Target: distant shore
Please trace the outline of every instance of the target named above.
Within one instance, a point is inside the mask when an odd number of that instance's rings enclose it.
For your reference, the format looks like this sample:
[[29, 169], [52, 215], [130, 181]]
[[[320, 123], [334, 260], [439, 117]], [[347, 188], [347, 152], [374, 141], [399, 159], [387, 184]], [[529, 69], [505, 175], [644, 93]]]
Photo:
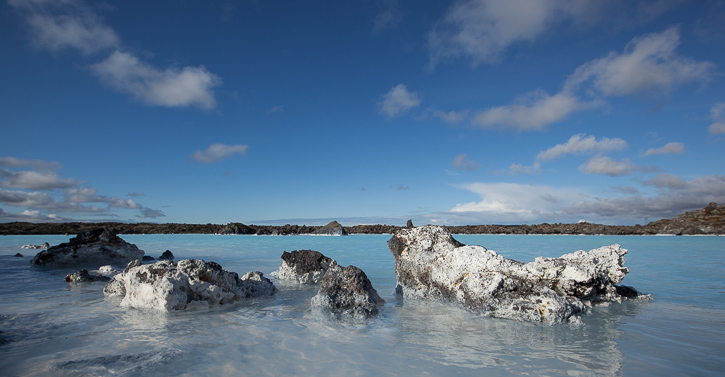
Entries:
[[[629, 226], [596, 224], [585, 222], [569, 224], [557, 223], [553, 224], [545, 223], [533, 225], [485, 225], [445, 226], [452, 234], [498, 234], [543, 235], [557, 234], [578, 235], [719, 235], [725, 234], [725, 205], [710, 203], [707, 207], [695, 211], [687, 212], [672, 219], [665, 219], [642, 225]], [[239, 234], [262, 235], [300, 235], [313, 234], [324, 226], [290, 225], [275, 226], [267, 225], [246, 225], [241, 223], [213, 224], [158, 223], [82, 222], [47, 223], [11, 222], [0, 224], [0, 235], [27, 235], [76, 234], [104, 227], [118, 234]], [[347, 234], [391, 234], [405, 227], [381, 224], [375, 225], [359, 225], [342, 227]]]

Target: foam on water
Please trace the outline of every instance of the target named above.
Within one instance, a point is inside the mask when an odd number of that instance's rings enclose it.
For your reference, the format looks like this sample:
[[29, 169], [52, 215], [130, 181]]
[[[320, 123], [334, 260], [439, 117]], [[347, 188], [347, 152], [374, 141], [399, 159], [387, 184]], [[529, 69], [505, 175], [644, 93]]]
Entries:
[[[19, 249], [22, 244], [63, 243], [70, 237], [54, 236], [0, 236], [0, 369], [3, 375], [271, 375], [361, 375], [499, 375], [518, 374], [541, 375], [719, 375], [725, 368], [725, 285], [725, 237], [503, 236], [455, 236], [461, 242], [486, 246], [510, 258], [528, 262], [539, 256], [555, 257], [565, 253], [617, 243], [630, 250], [626, 264], [632, 271], [623, 282], [653, 295], [654, 301], [639, 301], [595, 307], [576, 325], [547, 326], [483, 317], [446, 303], [403, 300], [394, 297], [395, 278], [393, 258], [386, 246], [389, 235], [356, 235], [347, 237], [163, 235], [127, 235], [121, 237], [156, 257], [169, 248], [177, 257], [212, 260], [240, 274], [253, 269], [269, 273], [278, 267], [282, 250], [313, 249], [337, 260], [342, 265], [353, 264], [363, 269], [386, 302], [378, 318], [366, 325], [345, 325], [316, 317], [309, 309], [309, 300], [317, 291], [312, 287], [282, 286], [276, 296], [246, 302], [240, 305], [162, 313], [119, 308], [117, 300], [103, 298], [103, 283], [67, 284], [62, 278], [74, 269], [40, 269], [28, 267], [33, 251]], [[27, 253], [24, 258], [12, 257], [16, 252]]]

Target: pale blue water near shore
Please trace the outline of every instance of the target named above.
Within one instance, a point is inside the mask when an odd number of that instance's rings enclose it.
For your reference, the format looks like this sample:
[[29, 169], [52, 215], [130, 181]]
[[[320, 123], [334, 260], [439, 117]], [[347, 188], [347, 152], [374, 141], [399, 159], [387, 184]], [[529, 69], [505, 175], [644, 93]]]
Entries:
[[[629, 250], [626, 265], [631, 270], [623, 282], [653, 296], [653, 300], [598, 306], [582, 317], [582, 324], [550, 326], [482, 317], [445, 303], [400, 301], [393, 294], [395, 279], [393, 259], [385, 244], [390, 235], [357, 235], [342, 237], [287, 236], [123, 235], [123, 239], [136, 244], [154, 257], [169, 249], [179, 258], [197, 258], [219, 262], [226, 269], [240, 273], [257, 269], [267, 274], [278, 267], [282, 250], [315, 249], [345, 265], [353, 264], [363, 269], [386, 302], [379, 317], [364, 327], [330, 323], [309, 313], [309, 301], [316, 289], [281, 286], [276, 296], [234, 306], [165, 314], [122, 309], [114, 301], [103, 299], [103, 283], [73, 285], [63, 282], [63, 277], [74, 269], [30, 269], [29, 260], [36, 251], [20, 249], [20, 245], [67, 242], [68, 236], [0, 236], [0, 376], [68, 375], [167, 376], [294, 376], [412, 376], [487, 375], [587, 376], [604, 375], [645, 376], [725, 375], [725, 237], [565, 236], [498, 236], [494, 235], [454, 236], [463, 243], [485, 246], [509, 258], [529, 262], [537, 256], [555, 257], [570, 252], [618, 243]], [[19, 251], [25, 258], [12, 257]]]

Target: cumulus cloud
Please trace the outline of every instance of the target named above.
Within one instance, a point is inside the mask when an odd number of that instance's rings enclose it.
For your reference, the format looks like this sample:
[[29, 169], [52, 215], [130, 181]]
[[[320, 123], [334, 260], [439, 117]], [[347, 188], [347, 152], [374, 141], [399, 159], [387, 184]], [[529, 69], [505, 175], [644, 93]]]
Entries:
[[473, 183], [456, 187], [481, 195], [481, 200], [459, 204], [449, 211], [437, 214], [438, 218], [447, 223], [484, 224], [499, 224], [503, 223], [518, 224], [529, 222], [542, 222], [552, 219], [556, 221], [574, 221], [585, 217], [598, 221], [621, 224], [625, 220], [637, 221], [643, 219], [671, 218], [684, 212], [702, 208], [710, 202], [725, 202], [725, 176], [713, 175], [695, 178], [689, 181], [670, 174], [662, 174], [645, 183], [657, 189], [657, 194], [649, 196], [642, 195], [635, 187], [618, 188], [623, 197], [599, 197], [582, 189], [570, 187], [558, 187], [499, 182], [495, 183]]
[[659, 148], [651, 148], [647, 150], [644, 154], [646, 156], [654, 155], [675, 154], [681, 154], [685, 152], [684, 144], [680, 142], [671, 142]]
[[504, 1], [492, 0], [461, 0], [454, 3], [448, 10], [443, 19], [439, 21], [428, 35], [429, 66], [432, 70], [440, 62], [461, 58], [469, 58], [473, 67], [483, 63], [496, 63], [502, 60], [504, 54], [511, 46], [524, 43], [532, 43], [541, 35], [550, 29], [564, 23], [570, 23], [580, 27], [595, 25], [605, 22], [644, 22], [660, 15], [675, 6], [680, 0], [654, 0], [634, 2], [623, 0], [600, 1], [594, 0], [551, 0], [541, 1], [513, 0]]
[[628, 145], [625, 140], [617, 138], [611, 139], [605, 137], [597, 140], [595, 136], [588, 136], [585, 134], [575, 134], [566, 143], [558, 144], [555, 146], [539, 153], [536, 158], [543, 161], [553, 160], [568, 154], [580, 155], [582, 154], [607, 152], [626, 149]]
[[140, 60], [129, 53], [119, 51], [115, 51], [105, 60], [92, 66], [91, 70], [105, 83], [119, 92], [130, 94], [135, 98], [149, 105], [156, 105], [170, 107], [179, 107], [196, 106], [203, 109], [210, 109], [216, 106], [213, 89], [221, 83], [221, 79], [201, 66], [199, 67], [169, 68], [162, 71]]
[[567, 213], [581, 215], [590, 214], [602, 218], [628, 218], [632, 219], [655, 218], [671, 218], [684, 212], [702, 208], [710, 202], [725, 202], [725, 176], [712, 175], [704, 177], [700, 177], [687, 181], [680, 177], [669, 174], [663, 174], [647, 182], [660, 190], [656, 196], [644, 196], [640, 195], [612, 198], [599, 198], [581, 201], [566, 209]]
[[[0, 221], [69, 221], [70, 218], [59, 214], [118, 217], [117, 210], [137, 210], [142, 214], [155, 214], [154, 217], [163, 216], [163, 212], [150, 209], [131, 199], [125, 199], [111, 196], [99, 195], [93, 187], [86, 186], [80, 187], [84, 182], [69, 178], [61, 178], [54, 170], [60, 169], [61, 165], [57, 162], [38, 160], [27, 160], [10, 157], [0, 158], [0, 186], [10, 189], [0, 189], [0, 205], [15, 207], [26, 207], [21, 213], [11, 213], [0, 208]], [[35, 170], [16, 170], [28, 167]], [[95, 205], [101, 202], [106, 208]]]
[[549, 124], [564, 120], [570, 113], [598, 105], [594, 103], [584, 103], [576, 96], [566, 92], [561, 92], [552, 96], [540, 90], [518, 99], [515, 104], [489, 108], [477, 113], [472, 120], [472, 124], [484, 128], [498, 128], [515, 130], [519, 132], [528, 131], [543, 131]]
[[502, 182], [495, 183], [472, 183], [456, 187], [472, 192], [481, 196], [482, 201], [464, 203], [456, 205], [450, 212], [459, 216], [464, 214], [470, 218], [487, 219], [489, 223], [538, 221], [543, 218], [551, 218], [560, 216], [563, 208], [573, 205], [578, 201], [584, 200], [588, 197], [578, 189]]
[[567, 80], [565, 87], [569, 88], [581, 86], [584, 82], [591, 82], [593, 87], [606, 96], [619, 96], [637, 94], [657, 94], [663, 92], [669, 92], [675, 87], [684, 83], [697, 82], [707, 82], [715, 68], [714, 64], [710, 62], [698, 62], [675, 53], [675, 49], [679, 44], [679, 29], [674, 27], [661, 32], [634, 38], [625, 48], [623, 53], [612, 52], [608, 56], [591, 61], [577, 68]]
[[592, 173], [597, 174], [608, 175], [613, 177], [618, 176], [622, 176], [631, 174], [633, 170], [637, 168], [635, 164], [631, 162], [628, 158], [618, 161], [606, 156], [595, 156], [580, 166], [579, 170], [584, 173], [588, 174]]
[[711, 124], [708, 129], [710, 133], [715, 134], [713, 135], [725, 134], [725, 102], [719, 102], [712, 107], [710, 111], [714, 123]]
[[221, 161], [236, 155], [245, 155], [249, 146], [240, 144], [236, 145], [229, 145], [221, 143], [216, 143], [211, 145], [206, 150], [197, 150], [190, 156], [193, 160], [204, 163], [209, 164]]
[[25, 13], [36, 45], [53, 51], [69, 48], [87, 55], [107, 50], [116, 50], [104, 60], [90, 67], [91, 71], [104, 83], [119, 92], [129, 94], [139, 101], [152, 106], [181, 107], [194, 106], [204, 109], [213, 109], [216, 105], [213, 89], [221, 84], [221, 79], [202, 66], [197, 67], [169, 68], [162, 70], [142, 61], [129, 53], [120, 51], [121, 45], [120, 39], [112, 28], [104, 24], [100, 17], [88, 8], [80, 1], [71, 0], [67, 1], [11, 0], [9, 4]]
[[419, 106], [421, 101], [416, 92], [409, 92], [405, 84], [399, 84], [392, 88], [383, 96], [382, 101], [378, 103], [378, 111], [389, 119], [391, 119], [411, 109]]
[[513, 104], [488, 108], [477, 113], [472, 120], [472, 125], [489, 128], [511, 129], [519, 132], [545, 130], [550, 124], [558, 122], [575, 112], [596, 108], [603, 105], [606, 98], [612, 96], [639, 95], [659, 95], [670, 92], [676, 87], [683, 84], [697, 82], [704, 84], [711, 78], [715, 65], [710, 62], [698, 62], [674, 53], [679, 43], [679, 28], [670, 28], [661, 33], [655, 33], [635, 38], [627, 45], [622, 53], [612, 52], [608, 56], [585, 63], [579, 67], [566, 79], [560, 92], [552, 96], [540, 89], [517, 100]]
[[452, 161], [451, 165], [454, 169], [461, 170], [465, 170], [470, 171], [477, 170], [481, 165], [472, 160], [468, 159], [467, 154], [460, 154]]

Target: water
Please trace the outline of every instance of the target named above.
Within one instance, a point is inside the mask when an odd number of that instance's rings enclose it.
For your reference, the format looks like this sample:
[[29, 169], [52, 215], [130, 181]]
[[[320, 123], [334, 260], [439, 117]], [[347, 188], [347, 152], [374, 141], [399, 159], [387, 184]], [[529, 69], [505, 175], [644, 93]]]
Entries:
[[[289, 236], [123, 235], [124, 240], [134, 243], [154, 257], [169, 248], [178, 259], [193, 258], [216, 261], [226, 269], [240, 273], [257, 269], [267, 274], [278, 267], [282, 250], [313, 249], [337, 260], [342, 265], [354, 264], [364, 270], [386, 303], [377, 319], [364, 326], [329, 322], [310, 313], [309, 302], [317, 289], [281, 286], [275, 297], [258, 299], [240, 305], [169, 313], [159, 313], [119, 308], [117, 300], [103, 298], [103, 282], [75, 285], [63, 282], [64, 275], [76, 269], [31, 269], [28, 262], [37, 250], [20, 250], [20, 245], [67, 242], [68, 236], [4, 236], [0, 242], [0, 376], [74, 375], [255, 376], [306, 375], [312, 376], [531, 375], [543, 376], [648, 375], [724, 375], [725, 367], [725, 237], [567, 236], [516, 236], [476, 235], [456, 236], [462, 243], [485, 246], [510, 258], [528, 262], [539, 256], [555, 257], [565, 253], [617, 243], [630, 250], [626, 264], [631, 272], [623, 282], [653, 296], [654, 300], [597, 306], [577, 325], [548, 326], [479, 316], [450, 304], [397, 299], [393, 294], [395, 279], [393, 259], [385, 244], [390, 235], [356, 235], [344, 237]], [[12, 257], [17, 251], [27, 255], [22, 258]]]

